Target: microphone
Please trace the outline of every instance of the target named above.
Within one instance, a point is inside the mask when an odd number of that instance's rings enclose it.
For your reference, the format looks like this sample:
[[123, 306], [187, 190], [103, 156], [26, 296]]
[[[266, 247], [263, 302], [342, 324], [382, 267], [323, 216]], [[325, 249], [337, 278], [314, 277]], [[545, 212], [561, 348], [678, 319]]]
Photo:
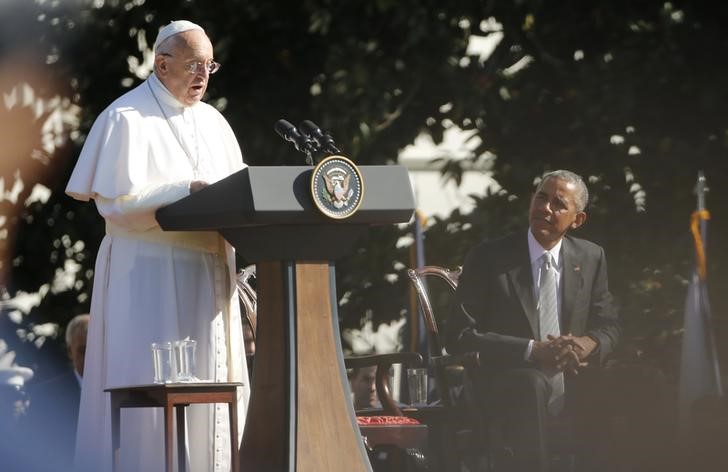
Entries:
[[323, 133], [319, 127], [313, 122], [309, 120], [304, 120], [299, 126], [302, 133], [308, 138], [314, 141], [320, 150], [327, 152], [330, 154], [340, 154], [341, 152], [336, 146], [334, 140], [330, 135]]
[[307, 156], [306, 162], [310, 165], [314, 164], [312, 154], [316, 151], [316, 147], [313, 141], [300, 133], [291, 123], [283, 119], [279, 119], [274, 125], [274, 129], [278, 135], [286, 141], [292, 142], [297, 150], [306, 154]]

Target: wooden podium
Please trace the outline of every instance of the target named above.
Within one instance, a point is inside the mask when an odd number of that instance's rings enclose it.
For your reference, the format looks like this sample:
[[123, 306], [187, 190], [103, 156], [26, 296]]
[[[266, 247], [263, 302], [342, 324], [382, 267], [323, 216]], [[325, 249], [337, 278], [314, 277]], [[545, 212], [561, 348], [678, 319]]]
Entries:
[[217, 230], [248, 261], [257, 264], [258, 326], [254, 374], [251, 396], [240, 453], [241, 467], [246, 472], [294, 471], [299, 472], [372, 471], [360, 436], [350, 396], [339, 336], [334, 261], [346, 253], [368, 226], [408, 222], [414, 212], [414, 200], [407, 170], [400, 166], [363, 166], [359, 168], [364, 182], [364, 196], [358, 211], [347, 219], [335, 220], [322, 215], [314, 205], [310, 193], [311, 167], [248, 167], [157, 212], [157, 219], [164, 230]]

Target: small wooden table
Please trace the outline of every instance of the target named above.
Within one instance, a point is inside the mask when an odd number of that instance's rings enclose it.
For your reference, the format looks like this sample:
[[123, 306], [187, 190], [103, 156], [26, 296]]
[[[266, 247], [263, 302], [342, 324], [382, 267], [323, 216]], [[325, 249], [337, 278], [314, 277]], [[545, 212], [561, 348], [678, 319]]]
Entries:
[[242, 386], [242, 383], [173, 383], [171, 384], [152, 384], [109, 388], [104, 391], [110, 393], [112, 424], [113, 470], [118, 470], [118, 464], [120, 445], [120, 408], [159, 407], [164, 408], [165, 430], [165, 460], [167, 472], [173, 472], [173, 446], [174, 437], [172, 412], [176, 407], [178, 455], [179, 472], [184, 472], [186, 468], [185, 459], [185, 409], [189, 404], [208, 403], [227, 403], [229, 408], [231, 455], [232, 471], [240, 472], [239, 453], [237, 446], [238, 431], [237, 398], [237, 388]]

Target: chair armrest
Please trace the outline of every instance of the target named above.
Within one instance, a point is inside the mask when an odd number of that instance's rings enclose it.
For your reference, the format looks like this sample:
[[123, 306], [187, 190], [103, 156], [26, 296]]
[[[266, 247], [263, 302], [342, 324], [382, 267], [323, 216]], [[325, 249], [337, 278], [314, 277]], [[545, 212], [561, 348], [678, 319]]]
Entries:
[[382, 366], [388, 370], [394, 364], [401, 363], [405, 365], [411, 365], [418, 366], [423, 364], [423, 358], [418, 352], [397, 352], [396, 353], [376, 354], [345, 358], [344, 362], [347, 368], [358, 368], [372, 366], [376, 365], [377, 367]]
[[440, 356], [434, 356], [431, 358], [431, 362], [434, 367], [448, 367], [459, 366], [467, 368], [476, 367], [480, 366], [479, 353], [480, 352], [474, 351], [465, 353], [449, 355], [451, 354]]
[[473, 391], [472, 380], [477, 377], [480, 364], [479, 352], [475, 351], [456, 354], [448, 354], [431, 357], [430, 362], [433, 368], [437, 382], [440, 398], [446, 407], [453, 407], [460, 403], [458, 399], [463, 395], [467, 398], [473, 398]]

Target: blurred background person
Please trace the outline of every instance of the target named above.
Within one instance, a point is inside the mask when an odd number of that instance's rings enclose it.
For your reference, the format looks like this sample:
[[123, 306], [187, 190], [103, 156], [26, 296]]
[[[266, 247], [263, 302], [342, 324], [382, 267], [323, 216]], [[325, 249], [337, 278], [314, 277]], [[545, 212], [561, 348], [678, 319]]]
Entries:
[[381, 406], [376, 393], [376, 366], [368, 366], [370, 367], [356, 368], [352, 369], [349, 373], [349, 380], [355, 409], [359, 409], [380, 408]]
[[0, 470], [20, 470], [27, 471], [32, 469], [25, 466], [25, 460], [23, 452], [25, 448], [24, 436], [18, 435], [18, 427], [24, 424], [27, 405], [27, 398], [24, 388], [25, 383], [33, 377], [33, 370], [27, 367], [16, 365], [15, 360], [15, 352], [8, 350], [7, 344], [0, 338]]
[[36, 383], [31, 382], [26, 386], [29, 402], [26, 416], [22, 421], [20, 431], [26, 445], [33, 445], [27, 449], [31, 451], [43, 450], [43, 454], [26, 453], [28, 467], [37, 467], [33, 470], [70, 470], [72, 465], [80, 400], [81, 384], [84, 368], [87, 335], [89, 319], [89, 314], [82, 314], [74, 317], [67, 325], [65, 331], [66, 352], [70, 361], [68, 368], [59, 374]]

